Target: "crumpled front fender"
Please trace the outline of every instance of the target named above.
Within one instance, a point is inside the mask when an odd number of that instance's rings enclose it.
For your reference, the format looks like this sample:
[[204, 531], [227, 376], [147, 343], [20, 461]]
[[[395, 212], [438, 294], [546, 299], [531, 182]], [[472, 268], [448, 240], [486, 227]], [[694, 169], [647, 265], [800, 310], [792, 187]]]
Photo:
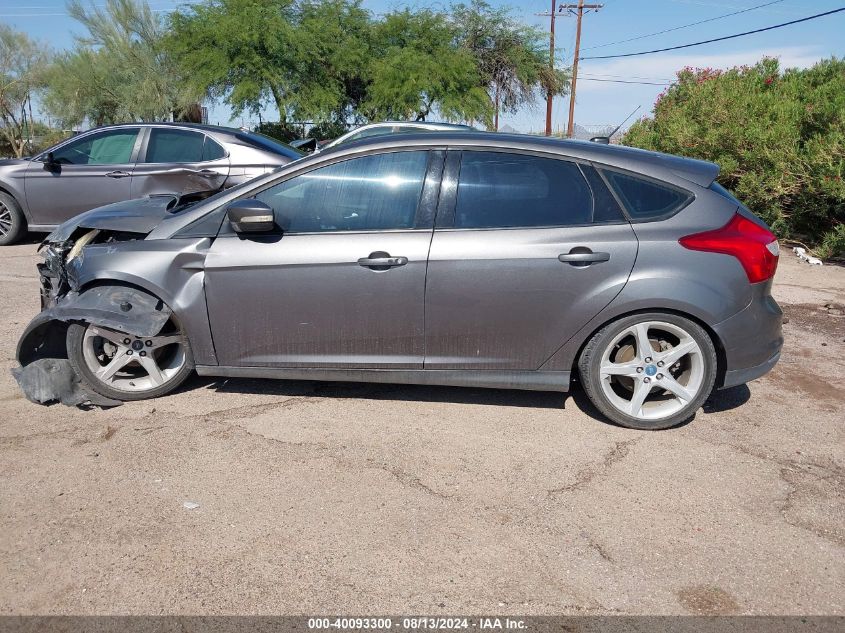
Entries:
[[103, 285], [91, 288], [79, 294], [70, 292], [54, 306], [43, 311], [30, 322], [20, 340], [17, 349], [17, 360], [24, 366], [37, 359], [48, 357], [66, 357], [63, 338], [57, 340], [56, 331], [63, 333], [67, 330], [64, 324], [74, 321], [85, 322], [142, 337], [157, 335], [171, 316], [171, 309], [160, 299], [141, 289], [124, 286]]

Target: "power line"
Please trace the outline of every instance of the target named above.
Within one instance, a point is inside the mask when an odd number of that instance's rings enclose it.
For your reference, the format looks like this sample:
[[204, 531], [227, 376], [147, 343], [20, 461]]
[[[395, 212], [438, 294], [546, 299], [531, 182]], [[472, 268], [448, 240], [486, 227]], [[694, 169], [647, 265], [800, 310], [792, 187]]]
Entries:
[[633, 53], [599, 56], [580, 57], [581, 60], [598, 59], [607, 59], [637, 56], [681, 49], [727, 40], [780, 28], [787, 26], [804, 22], [845, 11], [845, 7], [841, 7], [833, 10], [791, 21], [767, 27], [741, 33], [697, 42], [676, 46]]
[[663, 83], [640, 81], [619, 80], [609, 79], [605, 79], [586, 77], [581, 76], [581, 80], [583, 81], [606, 82], [610, 83], [631, 84], [646, 85], [661, 86], [665, 86], [672, 85], [669, 83]]
[[730, 13], [710, 18], [696, 22], [643, 35], [613, 42], [590, 46], [583, 49], [586, 50], [606, 47], [652, 37], [715, 21], [772, 5], [778, 3], [785, 1], [783, 0], [772, 0], [772, 1], [759, 5], [747, 8]]

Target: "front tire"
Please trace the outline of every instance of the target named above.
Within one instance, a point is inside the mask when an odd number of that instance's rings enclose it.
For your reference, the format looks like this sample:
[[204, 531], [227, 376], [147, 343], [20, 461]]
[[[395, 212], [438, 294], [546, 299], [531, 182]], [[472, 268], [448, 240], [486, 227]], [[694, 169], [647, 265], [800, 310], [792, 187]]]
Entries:
[[19, 205], [15, 199], [6, 193], [0, 192], [0, 246], [10, 245], [16, 242], [26, 234], [27, 230], [27, 224], [23, 213]]
[[689, 319], [669, 313], [643, 313], [622, 318], [608, 325], [594, 335], [581, 354], [578, 367], [582, 382], [588, 397], [600, 412], [617, 424], [633, 429], [652, 430], [670, 428], [691, 419], [709, 396], [714, 386], [717, 368], [717, 358], [712, 340], [703, 328]]
[[95, 325], [73, 323], [69, 326], [66, 339], [69, 360], [84, 384], [96, 393], [115, 400], [130, 401], [159, 397], [171, 392], [186, 380], [195, 367], [187, 338], [171, 318], [158, 335], [150, 337], [139, 337]]

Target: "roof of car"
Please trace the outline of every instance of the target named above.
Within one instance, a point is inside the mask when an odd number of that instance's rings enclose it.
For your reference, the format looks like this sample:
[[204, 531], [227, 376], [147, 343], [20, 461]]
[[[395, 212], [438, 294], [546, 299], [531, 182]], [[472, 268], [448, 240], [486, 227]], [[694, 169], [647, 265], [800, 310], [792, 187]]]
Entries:
[[384, 121], [368, 123], [357, 127], [349, 131], [356, 131], [365, 128], [384, 126], [389, 126], [389, 127], [401, 125], [420, 127], [436, 127], [462, 129], [475, 129], [468, 125], [447, 122], [425, 121], [398, 121]]
[[125, 123], [105, 125], [90, 129], [85, 131], [85, 133], [97, 130], [103, 130], [123, 127], [154, 126], [158, 126], [175, 127], [193, 129], [213, 133], [220, 133], [229, 135], [240, 134], [252, 134], [255, 132], [238, 128], [186, 122], [129, 122]]
[[329, 149], [325, 153], [338, 154], [344, 152], [362, 151], [366, 148], [379, 148], [421, 146], [443, 146], [461, 148], [508, 149], [558, 154], [581, 160], [592, 161], [620, 168], [661, 177], [664, 171], [704, 187], [709, 186], [719, 173], [719, 166], [710, 162], [618, 145], [610, 145], [585, 141], [521, 134], [510, 134], [491, 132], [434, 131], [417, 134], [387, 135], [361, 139]]

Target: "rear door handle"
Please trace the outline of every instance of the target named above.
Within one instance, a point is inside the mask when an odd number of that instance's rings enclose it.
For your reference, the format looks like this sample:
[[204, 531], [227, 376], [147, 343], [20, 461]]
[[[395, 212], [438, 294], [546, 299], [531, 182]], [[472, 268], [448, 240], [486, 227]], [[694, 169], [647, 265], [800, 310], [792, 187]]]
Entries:
[[374, 252], [367, 257], [356, 260], [360, 266], [378, 269], [385, 269], [393, 267], [403, 266], [408, 263], [408, 258], [403, 256], [391, 256], [387, 253], [383, 252]]
[[105, 174], [106, 177], [119, 179], [120, 178], [124, 178], [132, 175], [128, 172], [120, 170], [115, 170], [117, 171], [112, 171]]
[[210, 169], [203, 169], [196, 172], [200, 176], [211, 178], [221, 176], [223, 175], [218, 172]]
[[575, 264], [588, 264], [608, 261], [610, 258], [610, 254], [606, 252], [585, 252], [572, 252], [564, 254], [560, 254], [557, 259], [561, 262]]

